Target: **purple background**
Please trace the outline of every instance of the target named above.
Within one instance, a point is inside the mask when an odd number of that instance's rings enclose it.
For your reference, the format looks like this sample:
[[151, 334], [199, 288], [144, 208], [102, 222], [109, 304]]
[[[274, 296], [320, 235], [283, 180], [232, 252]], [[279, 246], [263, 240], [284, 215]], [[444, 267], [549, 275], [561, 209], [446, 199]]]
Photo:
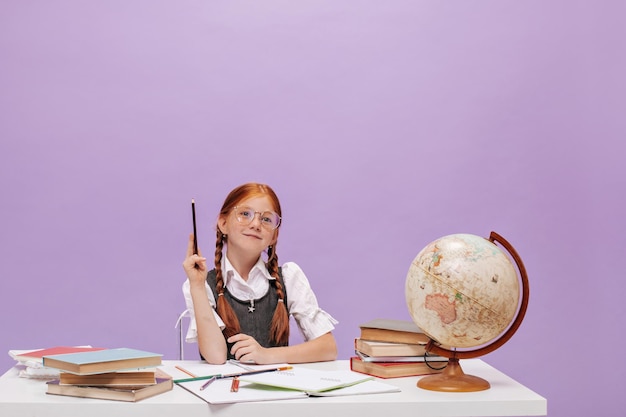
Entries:
[[[350, 357], [359, 322], [378, 317], [409, 318], [404, 298], [405, 277], [412, 259], [429, 241], [454, 232], [488, 236], [493, 229], [509, 240], [521, 255], [530, 274], [531, 298], [525, 321], [510, 342], [483, 359], [547, 398], [550, 416], [623, 415], [626, 366], [621, 354], [625, 287], [623, 283], [626, 104], [624, 2], [588, 1], [230, 1], [192, 0], [0, 1], [0, 301], [2, 305], [0, 351], [72, 344], [143, 348], [177, 358], [175, 321], [184, 306], [180, 288], [184, 279], [181, 264], [191, 226], [189, 199], [196, 198], [201, 248], [212, 253], [215, 215], [227, 192], [240, 183], [257, 180], [271, 184], [282, 199], [284, 222], [277, 250], [281, 261], [296, 260], [306, 272], [322, 306], [340, 321], [335, 333], [343, 360]], [[3, 353], [0, 364], [5, 370], [14, 363]], [[195, 345], [186, 345], [187, 356], [195, 356]]]

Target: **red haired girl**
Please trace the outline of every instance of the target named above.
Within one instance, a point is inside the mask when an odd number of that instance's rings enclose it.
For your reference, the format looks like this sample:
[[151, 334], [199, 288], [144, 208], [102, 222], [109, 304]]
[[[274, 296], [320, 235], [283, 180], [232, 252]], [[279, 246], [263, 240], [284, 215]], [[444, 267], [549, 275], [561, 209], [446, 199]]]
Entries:
[[[194, 236], [190, 234], [186, 257], [182, 265], [188, 278], [183, 286], [186, 303], [192, 314], [187, 341], [197, 341], [201, 356], [209, 363], [220, 364], [231, 358], [256, 364], [309, 362], [335, 360], [337, 355], [336, 343], [332, 331], [337, 322], [318, 306], [316, 298], [305, 275], [297, 264], [289, 262], [279, 267], [276, 249], [282, 214], [278, 197], [267, 184], [249, 183], [240, 186], [231, 191], [225, 200], [217, 220], [214, 268], [209, 271], [204, 256], [193, 253]], [[289, 346], [289, 316], [294, 317], [305, 339], [303, 343]], [[267, 262], [260, 256], [267, 251]]]

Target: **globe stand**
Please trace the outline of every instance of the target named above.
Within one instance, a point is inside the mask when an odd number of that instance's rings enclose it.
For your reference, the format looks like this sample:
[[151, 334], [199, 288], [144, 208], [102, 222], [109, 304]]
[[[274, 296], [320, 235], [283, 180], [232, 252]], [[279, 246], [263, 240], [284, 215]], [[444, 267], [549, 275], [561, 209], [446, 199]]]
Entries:
[[419, 388], [436, 391], [451, 392], [470, 392], [486, 390], [490, 388], [489, 382], [482, 378], [476, 376], [465, 374], [460, 365], [458, 357], [449, 358], [448, 364], [441, 373], [427, 376], [420, 379], [417, 384]]
[[474, 350], [464, 351], [451, 350], [441, 347], [438, 342], [431, 339], [427, 344], [426, 351], [433, 354], [449, 358], [448, 364], [441, 373], [427, 376], [420, 379], [416, 385], [420, 388], [430, 390], [448, 392], [469, 392], [485, 390], [490, 388], [489, 382], [479, 377], [465, 374], [459, 363], [459, 359], [475, 358], [494, 351], [500, 347], [510, 339], [520, 326], [527, 310], [529, 294], [528, 276], [524, 265], [519, 255], [513, 246], [505, 239], [497, 233], [492, 231], [488, 240], [494, 243], [498, 242], [506, 249], [513, 259], [519, 271], [522, 289], [520, 304], [515, 318], [510, 326], [499, 338], [487, 345]]

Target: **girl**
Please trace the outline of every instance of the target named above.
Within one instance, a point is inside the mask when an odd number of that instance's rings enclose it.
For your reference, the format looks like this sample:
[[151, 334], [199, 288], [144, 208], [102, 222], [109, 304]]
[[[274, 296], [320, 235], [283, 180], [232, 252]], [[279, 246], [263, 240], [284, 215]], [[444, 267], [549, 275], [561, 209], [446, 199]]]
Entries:
[[[217, 219], [214, 269], [209, 271], [204, 256], [193, 253], [193, 233], [190, 238], [183, 266], [188, 279], [182, 285], [187, 307], [193, 315], [186, 341], [197, 341], [201, 356], [209, 363], [220, 364], [231, 358], [246, 362], [261, 364], [280, 363], [296, 363], [335, 360], [337, 355], [336, 343], [332, 332], [337, 321], [319, 307], [315, 296], [304, 273], [297, 264], [290, 262], [279, 268], [276, 247], [281, 221], [280, 203], [274, 191], [267, 185], [249, 182], [236, 188], [227, 196]], [[305, 339], [303, 343], [289, 347], [289, 316], [294, 317]], [[267, 263], [262, 260], [261, 253], [267, 251]], [[224, 244], [227, 251], [223, 257]]]

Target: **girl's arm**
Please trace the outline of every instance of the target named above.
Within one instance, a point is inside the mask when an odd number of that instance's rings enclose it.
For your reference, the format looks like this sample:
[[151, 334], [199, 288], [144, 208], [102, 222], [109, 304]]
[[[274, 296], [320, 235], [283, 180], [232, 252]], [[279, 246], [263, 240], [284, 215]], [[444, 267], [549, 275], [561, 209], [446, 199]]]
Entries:
[[226, 342], [219, 326], [215, 318], [214, 312], [208, 297], [205, 282], [207, 273], [206, 258], [193, 254], [193, 235], [190, 235], [186, 258], [183, 262], [183, 267], [190, 283], [190, 292], [193, 305], [194, 317], [196, 322], [198, 345], [201, 354], [207, 362], [214, 364], [223, 364], [226, 360]]
[[223, 364], [226, 360], [226, 343], [222, 332], [216, 320], [206, 292], [206, 288], [203, 283], [202, 285], [190, 285], [191, 296], [194, 306], [194, 312], [197, 329], [197, 340], [200, 353], [207, 362], [213, 364]]
[[276, 357], [278, 363], [301, 363], [310, 362], [331, 361], [337, 359], [337, 348], [335, 339], [332, 333], [330, 332], [319, 337], [293, 346], [279, 347], [273, 348], [271, 354]]
[[296, 345], [280, 347], [264, 348], [259, 345], [253, 337], [243, 334], [235, 335], [229, 338], [229, 342], [235, 342], [233, 349], [235, 354], [235, 358], [244, 362], [248, 361], [260, 364], [283, 363], [299, 363], [329, 361], [335, 360], [337, 356], [337, 349], [335, 339], [332, 333], [329, 332], [319, 337]]

